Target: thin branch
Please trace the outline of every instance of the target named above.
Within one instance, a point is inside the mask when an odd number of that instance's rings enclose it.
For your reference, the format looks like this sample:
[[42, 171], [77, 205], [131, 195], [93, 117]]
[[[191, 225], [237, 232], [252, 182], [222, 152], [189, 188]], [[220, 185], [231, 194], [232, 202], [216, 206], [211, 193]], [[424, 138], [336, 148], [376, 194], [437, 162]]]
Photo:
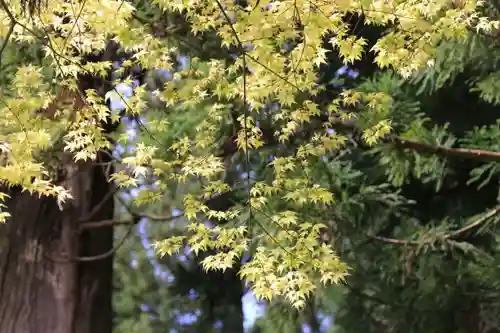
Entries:
[[500, 162], [500, 152], [476, 149], [458, 148], [450, 148], [442, 146], [436, 145], [432, 145], [403, 139], [399, 137], [395, 136], [391, 136], [388, 141], [392, 141], [393, 145], [398, 148], [405, 149], [409, 149], [418, 152], [423, 153], [427, 153], [440, 154], [449, 157], [455, 157], [459, 158], [481, 160], [485, 161]]
[[[442, 237], [440, 239], [444, 241], [450, 240], [457, 237], [466, 232], [472, 229], [477, 227], [483, 223], [488, 219], [494, 216], [500, 212], [500, 205], [499, 205], [478, 218], [469, 223], [463, 227], [454, 231], [447, 233]], [[403, 240], [374, 235], [367, 233], [368, 237], [382, 242], [397, 245], [410, 246], [408, 245], [417, 246], [422, 245], [426, 243], [425, 241], [423, 242], [407, 240]]]
[[90, 212], [83, 218], [81, 218], [79, 222], [86, 222], [92, 219], [101, 209], [111, 198], [116, 192], [118, 187], [114, 187], [114, 188], [106, 193], [106, 194], [98, 204], [94, 206]]
[[[121, 198], [117, 195], [117, 200], [123, 205], [127, 212], [134, 220], [124, 220], [108, 219], [97, 221], [89, 221], [89, 219], [80, 219], [79, 230], [83, 230], [97, 228], [112, 226], [136, 224], [140, 221], [139, 220], [144, 218], [154, 222], [163, 222], [175, 220], [183, 217], [184, 213], [173, 215], [160, 215], [143, 212], [136, 212]], [[226, 196], [237, 191], [244, 189], [246, 187], [236, 187], [228, 191], [208, 198], [204, 203], [206, 205], [211, 209], [220, 211], [221, 207], [217, 207], [218, 201], [227, 199]], [[95, 215], [94, 208], [88, 216]], [[108, 196], [116, 192], [114, 191], [109, 191]], [[106, 201], [105, 197], [99, 204], [99, 205]]]
[[[420, 153], [435, 154], [441, 155], [450, 158], [455, 158], [470, 159], [488, 162], [500, 162], [500, 152], [476, 149], [446, 147], [438, 145], [433, 145], [404, 139], [396, 135], [392, 134], [383, 139], [383, 143], [394, 146], [396, 149], [407, 150], [406, 149]], [[238, 148], [234, 141], [234, 138], [231, 137], [224, 143], [220, 152], [216, 157], [228, 157], [238, 152]], [[343, 121], [339, 120], [332, 122], [336, 129], [345, 132], [358, 132], [361, 130], [351, 121]], [[264, 142], [260, 149], [280, 145], [270, 130], [262, 128], [263, 133], [262, 138]], [[314, 134], [314, 129], [305, 133], [297, 133], [292, 137], [300, 137], [304, 138]], [[323, 122], [329, 122], [328, 115], [322, 115], [318, 119]]]
[[0, 4], [3, 8], [10, 20], [11, 24], [0, 49], [0, 67], [1, 65], [1, 57], [5, 48], [6, 48], [12, 34], [17, 23], [17, 21], [12, 13], [8, 7], [8, 6], [5, 1], [6, 0], [0, 0]]
[[224, 8], [219, 0], [216, 0], [217, 4], [219, 8], [226, 20], [238, 44], [240, 53], [242, 58], [242, 65], [243, 69], [242, 75], [243, 93], [244, 117], [243, 127], [245, 144], [245, 168], [248, 190], [248, 198], [249, 216], [248, 220], [251, 227], [252, 219], [251, 190], [250, 175], [250, 166], [249, 143], [249, 138], [248, 134], [247, 121], [249, 118], [249, 109], [247, 101], [247, 66], [246, 59], [247, 53], [241, 40], [232, 22]]
[[174, 215], [166, 215], [164, 216], [160, 215], [156, 215], [145, 213], [134, 213], [135, 221], [127, 220], [120, 220], [110, 219], [98, 221], [84, 222], [79, 225], [79, 231], [83, 230], [90, 229], [106, 227], [112, 226], [127, 225], [133, 224], [134, 225], [138, 223], [140, 219], [145, 218], [149, 219], [151, 221], [158, 222], [163, 221], [161, 222], [171, 221], [180, 218], [184, 216], [184, 214]]
[[10, 20], [11, 20], [11, 22], [17, 23], [17, 21], [15, 17], [9, 8], [5, 1], [6, 0], [0, 0], [0, 5], [2, 6]]
[[500, 213], [500, 205], [499, 205], [485, 214], [480, 217], [476, 220], [472, 222], [457, 230], [450, 233], [445, 236], [447, 238], [453, 238], [459, 236], [459, 235], [468, 231], [478, 226], [484, 222], [488, 219], [494, 216], [499, 213]]
[[147, 213], [143, 213], [135, 212], [132, 209], [121, 197], [117, 196], [116, 198], [133, 218], [138, 220], [142, 218], [147, 218], [156, 221], [162, 221], [174, 219], [182, 216], [184, 215], [170, 216], [171, 215], [166, 216], [156, 215]]
[[130, 226], [127, 231], [125, 235], [116, 246], [115, 246], [108, 251], [104, 253], [97, 255], [92, 256], [80, 257], [75, 258], [75, 261], [80, 262], [87, 262], [100, 260], [108, 258], [112, 256], [125, 242], [131, 234], [134, 226], [137, 223], [130, 223]]
[[[447, 147], [408, 140], [402, 138], [394, 134], [390, 134], [383, 139], [383, 143], [390, 144], [399, 149], [407, 149], [421, 153], [439, 154], [448, 157], [460, 158], [494, 162], [500, 162], [500, 152], [476, 149], [460, 148]], [[349, 131], [360, 131], [360, 129], [354, 121], [343, 121], [339, 119], [333, 122], [340, 130]], [[319, 117], [322, 122], [329, 122], [328, 116], [323, 115]]]
[[109, 219], [105, 220], [88, 222], [83, 223], [79, 225], [79, 231], [83, 231], [83, 230], [99, 228], [113, 226], [134, 224], [134, 221], [126, 220], [120, 220]]
[[152, 221], [171, 221], [180, 218], [184, 216], [184, 214], [172, 215], [158, 215], [147, 213], [138, 213], [137, 215], [142, 218], [146, 218]]
[[[102, 260], [110, 257], [115, 254], [118, 250], [125, 242], [131, 234], [134, 226], [138, 223], [133, 221], [128, 221], [129, 228], [128, 228], [126, 233], [123, 238], [119, 242], [119, 243], [104, 253], [92, 256], [77, 257], [69, 258], [54, 258], [50, 256], [44, 252], [44, 257], [50, 261], [55, 263], [59, 263], [63, 264], [75, 262], [89, 262], [93, 261]], [[108, 223], [113, 220], [99, 221], [103, 223], [105, 222]]]
[[420, 243], [416, 241], [403, 240], [378, 236], [367, 233], [367, 236], [370, 238], [386, 243], [405, 246], [412, 245], [417, 246], [415, 245], [420, 245]]

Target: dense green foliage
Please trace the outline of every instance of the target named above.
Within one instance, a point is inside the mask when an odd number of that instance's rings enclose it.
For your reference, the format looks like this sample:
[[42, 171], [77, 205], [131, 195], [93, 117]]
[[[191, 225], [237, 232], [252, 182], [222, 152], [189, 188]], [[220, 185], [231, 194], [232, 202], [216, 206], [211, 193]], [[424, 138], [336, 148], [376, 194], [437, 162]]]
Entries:
[[[117, 172], [108, 176], [125, 192], [143, 185], [132, 203], [124, 202], [126, 216], [149, 218], [149, 241], [155, 244], [161, 266], [174, 277], [170, 282], [154, 276], [154, 268], [137, 241], [120, 248], [117, 263], [117, 332], [206, 331], [210, 327], [232, 333], [241, 329], [242, 278], [257, 296], [270, 302], [266, 313], [254, 329], [263, 332], [294, 332], [305, 322], [314, 332], [319, 330], [318, 314], [335, 315], [335, 329], [347, 332], [493, 332], [498, 330], [498, 245], [497, 238], [500, 131], [497, 113], [500, 100], [497, 33], [498, 13], [494, 3], [443, 1], [189, 1], [125, 2], [109, 1], [64, 2], [53, 0], [36, 18], [27, 19], [16, 2], [2, 2], [2, 53], [0, 134], [6, 157], [0, 171], [0, 179], [11, 185], [21, 185], [27, 190], [58, 197], [62, 210], [72, 191], [56, 181], [53, 168], [69, 154], [78, 164], [95, 160], [97, 152], [116, 143], [133, 148], [116, 158]], [[86, 106], [75, 111], [73, 103], [62, 104], [52, 118], [36, 110], [47, 107], [58, 91], [81, 88], [81, 77], [90, 74], [112, 83], [130, 83], [140, 72], [139, 85], [125, 102], [122, 114], [103, 105], [103, 91], [82, 91]], [[110, 136], [103, 127], [124, 118], [136, 123], [139, 136], [130, 138], [123, 123]], [[198, 312], [198, 320], [189, 325], [175, 321], [182, 314]], [[136, 254], [138, 267], [129, 272], [130, 254]], [[110, 50], [110, 38], [121, 45], [121, 54]], [[167, 217], [173, 208], [182, 209], [181, 217]], [[167, 69], [173, 78], [165, 79], [156, 69]], [[341, 75], [341, 68], [353, 69], [358, 75]], [[114, 98], [124, 98], [115, 89]]]

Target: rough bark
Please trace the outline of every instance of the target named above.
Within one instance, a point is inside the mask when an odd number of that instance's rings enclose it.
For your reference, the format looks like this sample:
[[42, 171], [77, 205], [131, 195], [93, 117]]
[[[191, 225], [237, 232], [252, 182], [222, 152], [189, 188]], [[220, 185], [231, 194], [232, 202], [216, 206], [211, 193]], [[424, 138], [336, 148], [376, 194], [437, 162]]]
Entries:
[[[108, 251], [113, 246], [113, 228], [108, 227], [78, 232], [78, 225], [89, 212], [104, 199], [110, 188], [100, 167], [89, 164], [75, 164], [69, 162], [62, 166], [64, 170], [63, 182], [71, 188], [74, 198], [61, 211], [53, 198], [41, 198], [13, 188], [8, 191], [11, 197], [7, 204], [12, 216], [6, 224], [0, 226], [0, 333], [110, 333], [112, 329], [111, 293], [112, 289], [112, 256], [101, 260], [82, 262], [75, 258], [94, 255]], [[92, 219], [109, 219], [113, 217], [113, 200], [108, 199], [94, 215]]]

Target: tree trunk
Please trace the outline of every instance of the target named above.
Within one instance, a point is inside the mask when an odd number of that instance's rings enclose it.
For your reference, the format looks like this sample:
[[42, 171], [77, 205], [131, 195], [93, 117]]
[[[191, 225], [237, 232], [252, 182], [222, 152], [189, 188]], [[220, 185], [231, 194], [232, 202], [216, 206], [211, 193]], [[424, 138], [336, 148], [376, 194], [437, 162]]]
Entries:
[[114, 210], [112, 196], [105, 196], [111, 190], [101, 167], [89, 163], [77, 164], [70, 161], [61, 166], [65, 170], [62, 179], [63, 184], [72, 190], [73, 200], [69, 201], [61, 212], [54, 198], [34, 196], [16, 189], [6, 190], [11, 197], [7, 204], [11, 217], [5, 225], [0, 225], [0, 333], [111, 333], [112, 323], [111, 295], [112, 289], [112, 256], [99, 260], [82, 261], [81, 257], [101, 254], [111, 249], [113, 244], [113, 227], [85, 230], [79, 233], [79, 225], [95, 206], [100, 207], [91, 218], [95, 220], [112, 219]]

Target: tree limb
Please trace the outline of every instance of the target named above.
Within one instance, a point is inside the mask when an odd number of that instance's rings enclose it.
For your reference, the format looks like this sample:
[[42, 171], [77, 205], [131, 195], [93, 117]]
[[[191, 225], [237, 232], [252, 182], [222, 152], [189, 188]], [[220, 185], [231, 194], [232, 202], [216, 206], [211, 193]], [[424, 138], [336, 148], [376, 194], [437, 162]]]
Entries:
[[[437, 145], [433, 145], [425, 143], [404, 139], [394, 134], [390, 134], [383, 139], [383, 143], [393, 146], [398, 149], [404, 150], [408, 149], [419, 153], [436, 154], [451, 158], [456, 158], [471, 159], [489, 162], [500, 162], [500, 152], [477, 149], [459, 148], [446, 147]], [[231, 137], [221, 146], [221, 152], [216, 156], [221, 157], [228, 157], [239, 151], [235, 141], [235, 137]], [[352, 121], [343, 121], [339, 120], [333, 122], [334, 128], [343, 132], [361, 132], [361, 129], [356, 126]], [[272, 129], [261, 128], [262, 132], [263, 148], [279, 145], [279, 143], [274, 136]], [[306, 139], [313, 136], [317, 128], [313, 128], [302, 132], [296, 133], [291, 139], [305, 138]], [[326, 115], [318, 117], [322, 125], [330, 120]], [[359, 144], [366, 146], [363, 142]]]
[[408, 245], [420, 245], [420, 243], [416, 241], [404, 240], [397, 239], [384, 237], [382, 236], [378, 236], [367, 233], [367, 235], [368, 237], [382, 242], [391, 244], [407, 246]]
[[[115, 254], [117, 250], [121, 247], [132, 233], [133, 226], [138, 223], [131, 221], [128, 222], [129, 227], [124, 237], [120, 240], [118, 244], [114, 246], [109, 250], [103, 253], [96, 255], [91, 256], [75, 257], [71, 258], [65, 257], [55, 258], [50, 256], [44, 252], [43, 254], [45, 258], [54, 263], [65, 264], [75, 262], [89, 262], [93, 261], [102, 260], [110, 257]], [[105, 220], [108, 221], [113, 221], [111, 220]], [[105, 222], [104, 220], [100, 222]]]
[[156, 215], [145, 213], [134, 213], [134, 217], [139, 218], [136, 220], [116, 220], [112, 219], [97, 221], [85, 222], [79, 225], [79, 229], [80, 231], [88, 229], [98, 228], [111, 226], [126, 225], [134, 225], [138, 223], [139, 219], [146, 218], [152, 221], [158, 222], [161, 221], [169, 221], [177, 219], [185, 215], [184, 214], [174, 215], [167, 215], [163, 216], [161, 215]]
[[112, 226], [123, 225], [129, 225], [134, 224], [134, 221], [128, 220], [119, 220], [110, 219], [106, 220], [88, 222], [85, 222], [79, 225], [79, 231], [81, 231], [89, 229], [99, 228]]
[[[390, 134], [383, 139], [384, 143], [394, 146], [396, 148], [404, 150], [407, 149], [421, 153], [439, 154], [448, 157], [479, 160], [493, 162], [500, 162], [500, 152], [476, 149], [446, 147], [438, 145], [433, 145], [416, 141], [404, 139], [394, 134]], [[361, 132], [361, 130], [353, 121], [343, 121], [339, 120], [333, 123], [341, 130], [352, 132]], [[325, 122], [329, 120], [326, 116], [320, 116], [321, 120]]]
[[[444, 241], [459, 237], [460, 235], [477, 227], [483, 223], [488, 219], [494, 216], [500, 212], [500, 204], [494, 208], [479, 217], [480, 218], [475, 219], [461, 228], [447, 233], [443, 237], [439, 238]], [[386, 243], [391, 244], [407, 246], [409, 245], [416, 246], [422, 245], [426, 243], [425, 241], [423, 242], [408, 240], [403, 240], [374, 235], [367, 233], [366, 235], [370, 238]]]
[[79, 257], [75, 258], [75, 261], [80, 262], [87, 262], [105, 259], [110, 257], [115, 254], [118, 250], [125, 242], [131, 234], [133, 229], [133, 226], [137, 223], [130, 223], [130, 225], [126, 233], [123, 238], [119, 241], [119, 243], [106, 252], [96, 255], [91, 256]]
[[458, 148], [450, 148], [436, 145], [432, 145], [403, 139], [392, 134], [386, 141], [392, 143], [396, 148], [403, 149], [409, 149], [421, 153], [425, 153], [440, 154], [449, 157], [454, 157], [458, 158], [471, 159], [494, 162], [500, 162], [500, 152], [476, 149]]
[[478, 226], [484, 222], [488, 219], [494, 216], [499, 213], [500, 213], [500, 205], [499, 205], [480, 217], [474, 221], [457, 230], [450, 233], [445, 237], [448, 238], [453, 238], [458, 236], [463, 233], [468, 231]]

